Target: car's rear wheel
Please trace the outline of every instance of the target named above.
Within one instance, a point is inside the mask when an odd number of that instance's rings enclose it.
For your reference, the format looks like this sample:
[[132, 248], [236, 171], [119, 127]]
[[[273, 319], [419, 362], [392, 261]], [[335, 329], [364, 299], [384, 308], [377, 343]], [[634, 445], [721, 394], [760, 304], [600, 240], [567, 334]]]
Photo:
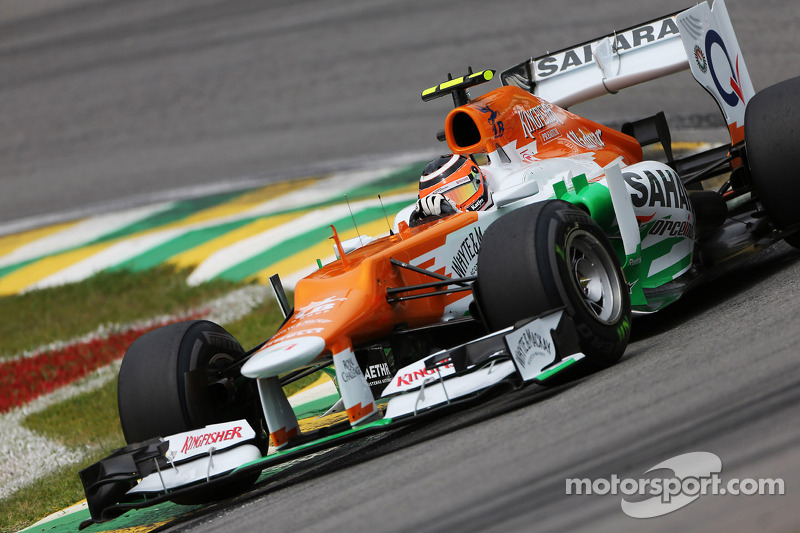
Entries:
[[[800, 153], [797, 149], [797, 140], [800, 135], [800, 76], [779, 83], [758, 92], [747, 105], [745, 116], [745, 141], [747, 160], [756, 194], [763, 205], [770, 219], [778, 229], [788, 230], [800, 225], [800, 212], [797, 208], [797, 199], [800, 195]], [[794, 246], [800, 245], [800, 236], [796, 233], [785, 239]]]
[[600, 368], [613, 364], [622, 356], [629, 338], [631, 314], [629, 292], [614, 252], [605, 234], [585, 212], [566, 202], [554, 200], [539, 203], [516, 210], [500, 218], [487, 228], [482, 241], [478, 264], [477, 298], [483, 315], [490, 329], [496, 330], [513, 325], [519, 321], [564, 306], [576, 325], [579, 344], [590, 366]]

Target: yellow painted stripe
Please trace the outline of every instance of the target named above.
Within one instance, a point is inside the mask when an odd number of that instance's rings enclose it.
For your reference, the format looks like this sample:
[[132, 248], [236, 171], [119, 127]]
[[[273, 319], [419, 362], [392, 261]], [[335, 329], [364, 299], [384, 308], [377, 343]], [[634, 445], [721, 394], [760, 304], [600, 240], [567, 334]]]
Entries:
[[81, 220], [49, 226], [0, 237], [0, 257], [5, 255], [26, 244], [69, 228], [83, 221]]
[[[269, 277], [277, 272], [282, 276], [286, 276], [315, 264], [316, 260], [331, 256], [333, 252], [333, 240], [327, 239], [324, 241], [312, 244], [304, 250], [285, 259], [271, 265], [253, 275], [250, 279], [255, 279], [264, 284], [269, 283]], [[387, 222], [381, 218], [368, 224], [358, 225], [361, 235], [380, 235], [388, 232]], [[357, 236], [355, 229], [351, 229], [339, 234], [341, 240], [346, 240]]]
[[318, 181], [320, 177], [314, 177], [301, 180], [272, 184], [239, 196], [228, 202], [198, 212], [182, 220], [160, 228], [179, 227], [224, 217], [244, 212], [268, 201], [273, 200], [277, 197], [299, 189], [311, 186]]
[[678, 150], [688, 150], [700, 148], [710, 143], [695, 141], [673, 141], [672, 144], [672, 148]]
[[176, 513], [176, 515], [168, 520], [161, 521], [143, 525], [129, 527], [117, 528], [113, 530], [117, 533], [147, 533], [154, 530], [159, 528], [185, 515]]
[[292, 213], [265, 217], [243, 226], [172, 257], [168, 262], [175, 265], [179, 268], [187, 268], [197, 266], [215, 252], [243, 240], [291, 221], [307, 213], [309, 211], [300, 211]]
[[305, 433], [319, 429], [323, 427], [327, 427], [340, 422], [347, 420], [347, 413], [343, 411], [342, 412], [334, 413], [319, 418], [314, 417], [298, 420], [299, 428], [302, 433]]
[[46, 257], [10, 273], [0, 279], [0, 295], [8, 295], [18, 293], [33, 284], [57, 272], [89, 257], [109, 247], [115, 243], [111, 242], [98, 244]]
[[[235, 243], [293, 220], [308, 213], [308, 209], [287, 214], [267, 217], [253, 222], [172, 257], [168, 262], [175, 265], [180, 269], [196, 267], [214, 253]], [[414, 192], [417, 188], [416, 182], [384, 191], [381, 196], [389, 196], [406, 192]], [[315, 256], [310, 263], [314, 263], [316, 258], [329, 256], [332, 252], [328, 249], [324, 254]], [[386, 224], [384, 220], [384, 228], [378, 231], [379, 234], [386, 231]], [[389, 212], [389, 220], [392, 221], [392, 214]], [[353, 237], [357, 236], [353, 230]]]
[[304, 387], [298, 391], [293, 395], [301, 393], [311, 389], [317, 386], [332, 382], [332, 379], [328, 375], [323, 372], [320, 372], [317, 379], [312, 383]]

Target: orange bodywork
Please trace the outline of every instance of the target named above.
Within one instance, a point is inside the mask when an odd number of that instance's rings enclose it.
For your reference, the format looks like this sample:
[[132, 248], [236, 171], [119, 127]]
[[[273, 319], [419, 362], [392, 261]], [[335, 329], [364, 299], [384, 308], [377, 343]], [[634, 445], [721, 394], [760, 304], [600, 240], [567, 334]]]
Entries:
[[527, 147], [529, 153], [539, 159], [572, 156], [593, 153], [595, 161], [602, 167], [621, 157], [627, 165], [642, 161], [642, 148], [634, 138], [574, 114], [537, 97], [516, 86], [504, 86], [489, 92], [449, 112], [445, 122], [445, 133], [450, 151], [458, 154], [491, 153], [502, 147], [512, 144], [519, 153]]
[[[445, 267], [434, 267], [436, 251], [444, 245], [449, 235], [477, 222], [478, 213], [463, 212], [414, 229], [404, 226], [400, 233], [379, 239], [329, 264], [298, 282], [295, 291], [295, 312], [279, 331], [261, 350], [266, 350], [277, 343], [303, 337], [319, 337], [325, 340], [325, 351], [315, 360], [320, 360], [353, 346], [388, 335], [401, 324], [411, 328], [440, 322], [448, 305], [472, 295], [468, 292], [460, 292], [392, 303], [387, 302], [387, 289], [431, 282], [431, 277], [391, 264], [393, 259], [445, 274]], [[507, 153], [514, 150], [522, 162], [526, 152], [534, 160], [585, 154], [603, 167], [619, 158], [626, 165], [642, 161], [642, 147], [631, 137], [568, 112], [516, 87], [505, 86], [494, 90], [450, 112], [446, 120], [445, 129], [449, 147], [456, 154], [494, 153], [502, 146]], [[437, 291], [432, 288], [416, 293]], [[343, 251], [337, 239], [338, 250]]]
[[[398, 234], [382, 238], [348, 254], [345, 261], [336, 260], [298, 282], [295, 289], [295, 313], [265, 347], [293, 338], [312, 335], [325, 338], [327, 351], [339, 351], [333, 348], [343, 340], [354, 345], [389, 334], [397, 324], [405, 324], [411, 327], [434, 323], [440, 320], [447, 305], [468, 295], [461, 293], [434, 296], [390, 304], [387, 300], [386, 289], [434, 281], [430, 277], [392, 265], [389, 258], [409, 263], [427, 253], [435, 250], [444, 244], [448, 235], [477, 221], [478, 215], [472, 211], [457, 214], [421, 227], [413, 228], [406, 227]], [[444, 269], [440, 269], [438, 274], [444, 274]]]

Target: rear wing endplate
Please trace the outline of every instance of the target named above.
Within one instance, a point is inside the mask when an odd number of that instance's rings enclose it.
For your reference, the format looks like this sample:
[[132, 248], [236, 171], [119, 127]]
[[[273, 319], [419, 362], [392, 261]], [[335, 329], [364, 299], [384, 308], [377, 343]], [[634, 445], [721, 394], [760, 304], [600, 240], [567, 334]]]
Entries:
[[744, 108], [755, 93], [723, 0], [716, 0], [712, 8], [704, 1], [689, 9], [672, 14], [552, 53], [527, 60], [501, 73], [502, 84], [518, 86], [552, 103], [565, 108], [594, 98], [690, 68], [693, 76], [717, 101], [729, 127], [733, 143], [743, 140]]

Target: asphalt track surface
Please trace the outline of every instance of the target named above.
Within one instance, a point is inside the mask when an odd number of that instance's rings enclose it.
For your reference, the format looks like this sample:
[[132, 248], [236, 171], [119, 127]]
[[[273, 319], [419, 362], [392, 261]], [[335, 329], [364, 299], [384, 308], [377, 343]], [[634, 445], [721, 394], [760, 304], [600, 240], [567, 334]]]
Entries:
[[[144, 202], [203, 186], [233, 187], [371, 163], [385, 155], [437, 152], [434, 136], [450, 102], [420, 103], [419, 91], [471, 66], [503, 69], [541, 51], [558, 48], [688, 6], [686, 2], [554, 2], [305, 2], [193, 0], [154, 2], [36, 0], [0, 6], [0, 102], [0, 222], [57, 220], [61, 213], [87, 212]], [[800, 482], [800, 373], [798, 369], [800, 252], [780, 244], [742, 270], [701, 289], [656, 316], [634, 321], [633, 343], [617, 366], [553, 390], [529, 387], [410, 431], [400, 431], [359, 453], [226, 504], [170, 529], [214, 530], [511, 531], [547, 530], [626, 531], [797, 531], [800, 521], [796, 503]], [[631, 519], [620, 510], [620, 496], [566, 496], [566, 478], [641, 477], [650, 467], [675, 455], [696, 451], [714, 452], [723, 460], [722, 478], [784, 478], [786, 496], [706, 496], [673, 514], [646, 520]], [[800, 12], [781, 1], [730, 0], [729, 8], [756, 90], [800, 73], [797, 39]], [[665, 109], [672, 121], [685, 127], [713, 125], [714, 103], [690, 80], [672, 76], [657, 87], [631, 89], [574, 109], [600, 122], [634, 118]], [[714, 136], [718, 130], [682, 131], [682, 135]]]
[[[466, 71], [466, 67], [504, 69], [547, 50], [554, 50], [681, 9], [692, 2], [673, 0], [654, 2], [563, 0], [480, 2], [354, 0], [342, 1], [173, 0], [168, 2], [129, 2], [125, 0], [5, 0], [0, 5], [0, 224], [23, 220], [27, 225], [5, 226], [6, 230], [221, 188], [238, 187], [361, 165], [411, 153], [435, 154], [443, 149], [433, 138], [452, 102], [447, 98], [426, 104], [419, 99], [421, 90]], [[800, 58], [795, 36], [799, 25], [796, 9], [779, 0], [731, 0], [729, 8], [757, 90], [791, 76]], [[638, 118], [665, 109], [674, 126], [723, 125], [712, 100], [687, 76], [673, 76], [653, 87], [629, 89], [619, 96], [604, 98], [574, 109], [600, 122]]]

